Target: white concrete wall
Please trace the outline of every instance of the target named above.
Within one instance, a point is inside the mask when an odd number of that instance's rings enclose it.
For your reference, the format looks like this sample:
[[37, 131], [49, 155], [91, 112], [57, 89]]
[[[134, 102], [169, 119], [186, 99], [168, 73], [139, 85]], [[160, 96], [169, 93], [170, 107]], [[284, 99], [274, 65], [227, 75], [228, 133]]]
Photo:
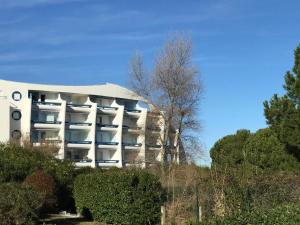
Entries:
[[[62, 123], [54, 126], [58, 135], [58, 139], [62, 141], [57, 157], [61, 159], [67, 158], [66, 151], [70, 151], [77, 154], [85, 155], [93, 161], [89, 164], [82, 164], [95, 167], [97, 153], [102, 152], [102, 158], [110, 160], [119, 160], [117, 167], [123, 167], [124, 156], [127, 150], [122, 146], [122, 142], [139, 143], [143, 144], [134, 151], [137, 155], [137, 159], [144, 165], [147, 149], [145, 141], [147, 112], [147, 108], [139, 104], [138, 100], [143, 99], [127, 89], [117, 85], [109, 84], [93, 86], [69, 86], [47, 85], [32, 84], [0, 80], [0, 116], [2, 123], [0, 127], [0, 141], [8, 141], [11, 136], [11, 132], [16, 129], [21, 131], [23, 136], [29, 135], [32, 131], [32, 126], [31, 122], [32, 116], [32, 104], [31, 100], [28, 96], [30, 91], [38, 93], [37, 99], [40, 101], [43, 93], [46, 97], [45, 102], [60, 102], [61, 106], [48, 106], [42, 105], [41, 107], [50, 111], [55, 109], [57, 114], [57, 120]], [[102, 124], [113, 124], [119, 127], [104, 134], [104, 141], [109, 141], [118, 142], [118, 146], [108, 147], [102, 147], [99, 149], [95, 142], [100, 138], [96, 124], [100, 115], [102, 118]], [[68, 103], [79, 104], [86, 104], [91, 105], [91, 108], [74, 109], [81, 112], [83, 114], [71, 114], [67, 113]], [[73, 140], [80, 141], [91, 141], [91, 145], [71, 145], [71, 148], [65, 141], [67, 132], [72, 132]], [[67, 130], [66, 121], [81, 122], [87, 122], [92, 124], [91, 126], [79, 128], [76, 130]], [[116, 113], [109, 115], [102, 115], [97, 110], [97, 105], [106, 106], [117, 107]], [[18, 110], [22, 113], [22, 117], [20, 121], [15, 121], [11, 119], [11, 111]], [[136, 133], [124, 133], [122, 126], [126, 125], [133, 128], [138, 127], [142, 128]], [[12, 100], [12, 92], [19, 91], [23, 97], [19, 101]], [[124, 111], [125, 105], [132, 109], [136, 108], [142, 111], [140, 113]], [[100, 96], [97, 98], [90, 98], [89, 96]], [[45, 128], [50, 125], [40, 125]], [[106, 96], [111, 98], [104, 98]]]

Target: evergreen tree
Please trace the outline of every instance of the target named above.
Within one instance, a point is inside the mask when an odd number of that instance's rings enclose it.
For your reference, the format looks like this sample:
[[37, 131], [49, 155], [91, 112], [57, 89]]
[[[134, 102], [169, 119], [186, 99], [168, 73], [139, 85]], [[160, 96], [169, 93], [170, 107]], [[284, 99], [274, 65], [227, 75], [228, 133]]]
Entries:
[[236, 134], [228, 135], [217, 141], [214, 145], [210, 151], [210, 155], [212, 159], [212, 164], [213, 166], [217, 166], [223, 168], [224, 167], [234, 168], [239, 166], [243, 164], [244, 158], [244, 154], [242, 150], [247, 141], [251, 135], [250, 131], [242, 129], [237, 131]]
[[285, 85], [283, 86], [286, 91], [285, 95], [281, 97], [275, 94], [268, 103], [268, 101], [264, 101], [264, 111], [267, 122], [271, 129], [275, 131], [280, 141], [285, 144], [289, 152], [293, 154], [297, 157], [298, 161], [300, 160], [300, 44], [296, 49], [294, 53], [295, 59], [295, 64], [292, 70], [287, 72], [285, 76]]

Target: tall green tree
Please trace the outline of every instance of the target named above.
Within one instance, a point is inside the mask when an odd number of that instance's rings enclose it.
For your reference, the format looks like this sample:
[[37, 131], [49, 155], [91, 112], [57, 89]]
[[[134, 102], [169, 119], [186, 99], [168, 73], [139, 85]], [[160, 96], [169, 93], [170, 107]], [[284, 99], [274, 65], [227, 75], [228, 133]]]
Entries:
[[265, 170], [274, 171], [298, 171], [300, 167], [295, 157], [287, 152], [284, 144], [279, 141], [277, 137], [274, 133], [274, 131], [269, 128], [259, 130], [249, 138], [243, 148], [243, 151], [245, 155], [245, 161], [249, 165], [248, 169], [252, 168], [258, 170], [267, 171]]
[[272, 97], [270, 101], [264, 101], [264, 111], [267, 122], [271, 129], [275, 131], [280, 141], [284, 143], [290, 153], [294, 154], [294, 155], [300, 162], [300, 46], [299, 44], [294, 53], [294, 59], [295, 63], [293, 69], [287, 72], [285, 76], [285, 83], [283, 87], [286, 91], [285, 95], [281, 97], [276, 94]]
[[248, 130], [239, 130], [235, 133], [237, 134], [228, 135], [217, 141], [212, 148], [210, 152], [210, 153], [212, 160], [212, 164], [213, 166], [233, 168], [243, 164], [244, 158], [243, 148], [247, 141], [251, 135], [250, 131]]

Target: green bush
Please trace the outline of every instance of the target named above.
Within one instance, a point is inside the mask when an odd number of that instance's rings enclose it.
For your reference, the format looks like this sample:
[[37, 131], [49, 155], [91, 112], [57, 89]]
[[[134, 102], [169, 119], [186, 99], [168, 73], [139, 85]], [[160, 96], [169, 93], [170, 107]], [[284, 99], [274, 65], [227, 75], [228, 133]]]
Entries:
[[26, 177], [24, 183], [32, 187], [40, 196], [43, 202], [41, 211], [44, 213], [56, 212], [57, 210], [56, 186], [56, 184], [54, 178], [43, 170], [38, 170], [31, 175]]
[[76, 179], [74, 185], [74, 196], [77, 207], [80, 213], [88, 212], [92, 215], [93, 219], [100, 222], [105, 222], [110, 224], [131, 225], [133, 222], [137, 225], [149, 225], [158, 223], [160, 219], [160, 208], [164, 200], [163, 189], [157, 177], [142, 170], [125, 170], [111, 169], [113, 170], [102, 171], [98, 171], [88, 174], [79, 175]]
[[58, 200], [59, 208], [67, 210], [74, 208], [74, 205], [72, 199], [72, 189], [73, 181], [75, 177], [76, 173], [74, 166], [71, 162], [67, 161], [60, 160], [51, 155], [41, 151], [43, 149], [26, 148], [16, 145], [0, 144], [0, 182], [23, 182], [27, 176], [38, 170], [42, 170], [53, 176], [57, 185], [57, 196]]
[[229, 135], [228, 135], [217, 141], [211, 149], [210, 151], [210, 155], [212, 159], [212, 165], [218, 167], [223, 168], [227, 167], [234, 168], [241, 165], [244, 161], [244, 154], [242, 150], [247, 141], [252, 134], [251, 134], [249, 130], [239, 130], [235, 133], [237, 134]]
[[213, 220], [201, 223], [198, 225], [293, 225], [300, 224], [300, 205], [290, 204], [289, 205], [281, 206], [272, 209], [264, 210], [262, 209], [252, 210], [248, 212], [238, 213], [222, 218], [216, 218]]
[[245, 153], [245, 160], [257, 170], [282, 171], [299, 171], [300, 168], [299, 163], [295, 157], [286, 150], [285, 145], [281, 143], [272, 130], [268, 128], [259, 130], [247, 140], [247, 142], [244, 146], [243, 150]]
[[14, 183], [4, 183], [0, 185], [0, 225], [12, 225], [19, 224], [17, 225], [30, 224], [36, 224], [38, 217], [38, 213], [41, 206], [41, 201], [38, 194], [31, 188], [27, 186]]

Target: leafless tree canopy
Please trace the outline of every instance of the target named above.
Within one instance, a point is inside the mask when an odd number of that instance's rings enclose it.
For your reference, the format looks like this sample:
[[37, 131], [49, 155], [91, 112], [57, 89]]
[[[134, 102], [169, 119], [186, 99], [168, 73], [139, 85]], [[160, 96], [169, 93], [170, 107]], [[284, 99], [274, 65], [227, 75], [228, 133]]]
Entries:
[[172, 153], [176, 146], [172, 145], [175, 130], [179, 135], [181, 141], [176, 144], [178, 145], [183, 144], [183, 146], [190, 146], [183, 140], [192, 140], [183, 138], [186, 135], [191, 136], [193, 132], [197, 131], [201, 127], [197, 118], [197, 113], [201, 97], [202, 85], [199, 76], [199, 72], [196, 67], [192, 64], [192, 51], [193, 47], [191, 38], [183, 34], [176, 34], [170, 38], [156, 56], [153, 69], [148, 71], [144, 67], [143, 58], [140, 53], [134, 55], [130, 62], [130, 83], [133, 90], [138, 94], [148, 100], [154, 111], [162, 111], [166, 125], [165, 128], [165, 139], [164, 141], [165, 153]]

